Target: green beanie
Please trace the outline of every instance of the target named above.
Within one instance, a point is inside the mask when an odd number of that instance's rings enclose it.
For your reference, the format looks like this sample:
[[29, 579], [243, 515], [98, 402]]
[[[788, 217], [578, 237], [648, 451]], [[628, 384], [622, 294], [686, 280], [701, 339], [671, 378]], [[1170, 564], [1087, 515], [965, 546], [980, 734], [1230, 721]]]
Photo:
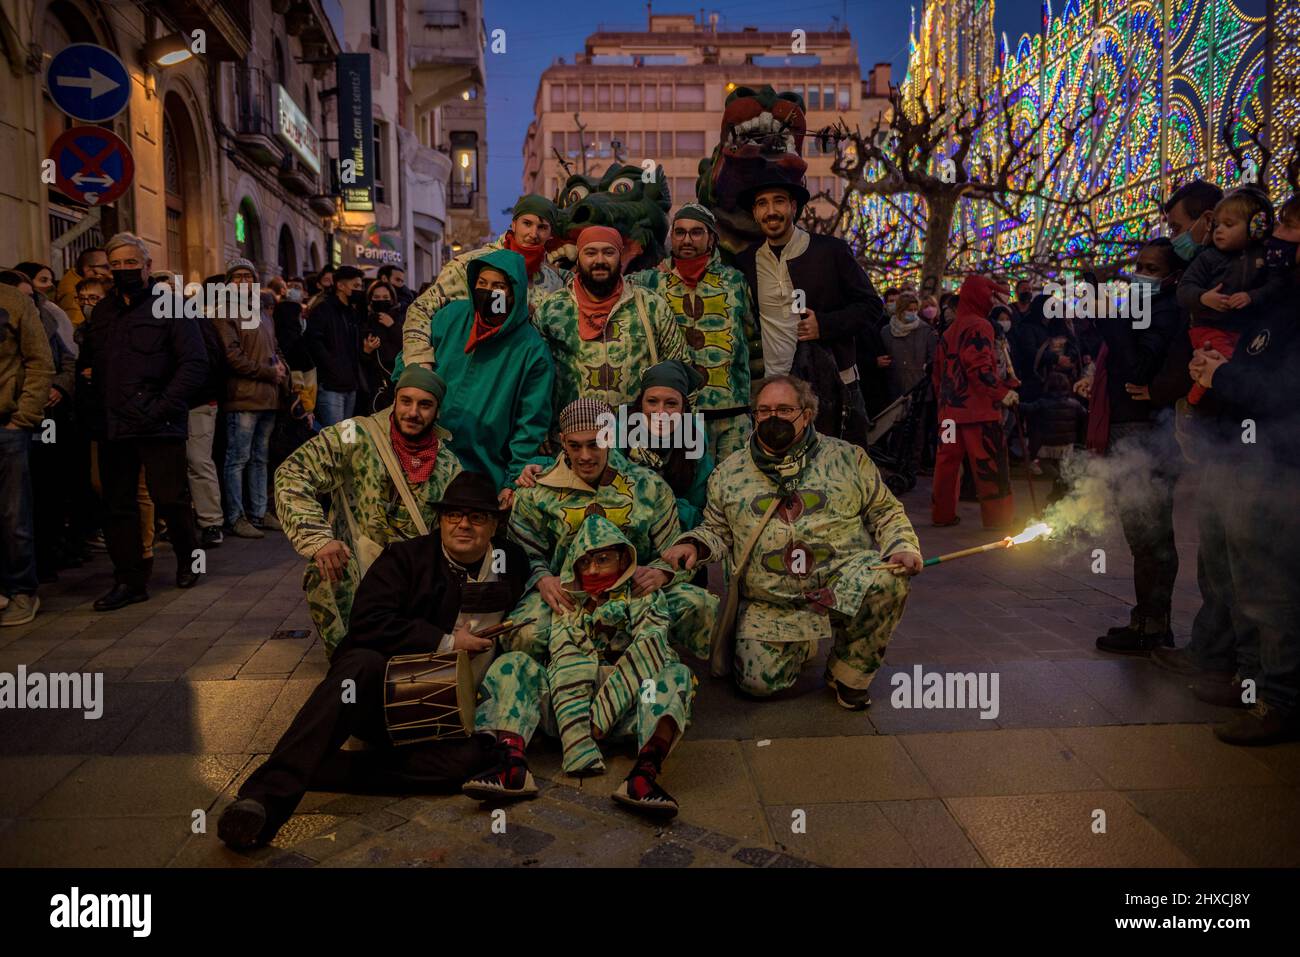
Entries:
[[426, 369], [419, 365], [406, 366], [396, 383], [395, 392], [407, 387], [414, 387], [434, 395], [440, 406], [447, 391], [446, 382], [433, 371]]
[[527, 194], [520, 197], [512, 211], [512, 219], [525, 214], [533, 214], [549, 222], [553, 228], [558, 228], [557, 215], [557, 209], [551, 201], [538, 194]]
[[652, 387], [669, 387], [675, 389], [685, 398], [695, 392], [704, 385], [705, 379], [694, 367], [680, 360], [675, 359], [663, 361], [652, 367], [643, 374], [641, 382], [642, 391]]

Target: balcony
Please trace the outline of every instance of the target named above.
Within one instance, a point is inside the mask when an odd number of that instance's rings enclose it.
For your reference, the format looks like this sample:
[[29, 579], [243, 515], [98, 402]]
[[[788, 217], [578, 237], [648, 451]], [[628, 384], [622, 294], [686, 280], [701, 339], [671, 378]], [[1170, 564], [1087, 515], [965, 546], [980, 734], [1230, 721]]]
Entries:
[[407, 55], [412, 89], [411, 107], [415, 115], [434, 109], [458, 95], [468, 85], [483, 85], [485, 36], [482, 21], [482, 5], [478, 0], [417, 0], [408, 5]]
[[156, 7], [183, 33], [191, 36], [194, 30], [203, 30], [206, 36], [206, 56], [214, 60], [239, 62], [247, 58], [251, 47], [250, 24], [250, 0], [211, 0], [205, 3], [164, 3], [155, 1], [148, 5]]
[[317, 191], [318, 181], [317, 175], [292, 156], [286, 155], [281, 162], [278, 172], [278, 177], [281, 183], [290, 191], [301, 196], [305, 196], [313, 194]]
[[448, 204], [450, 208], [461, 209], [469, 209], [474, 207], [476, 191], [472, 184], [452, 182], [448, 188]]
[[280, 166], [288, 152], [275, 135], [275, 103], [269, 78], [259, 69], [239, 65], [235, 69], [236, 116], [234, 125], [236, 141], [242, 150], [258, 163], [267, 166]]

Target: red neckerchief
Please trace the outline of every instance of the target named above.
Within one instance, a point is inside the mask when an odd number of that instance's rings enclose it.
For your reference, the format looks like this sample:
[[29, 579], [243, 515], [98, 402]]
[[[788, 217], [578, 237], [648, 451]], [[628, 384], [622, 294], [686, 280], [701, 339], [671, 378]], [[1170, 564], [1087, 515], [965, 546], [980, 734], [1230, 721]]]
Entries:
[[400, 431], [396, 417], [390, 418], [390, 437], [394, 451], [407, 481], [414, 486], [425, 482], [433, 471], [439, 446], [439, 440], [435, 429], [431, 428], [424, 438], [416, 440], [407, 439]]
[[599, 595], [606, 591], [624, 574], [623, 570], [616, 569], [604, 574], [579, 573], [578, 577], [580, 586], [589, 596], [594, 597]]
[[689, 258], [674, 258], [673, 267], [688, 288], [693, 289], [697, 286], [707, 269], [711, 256], [710, 252]]
[[515, 252], [522, 256], [525, 260], [527, 274], [530, 278], [536, 275], [543, 263], [546, 250], [545, 244], [527, 245], [516, 240], [512, 230], [508, 230], [505, 235], [503, 245], [505, 249]]
[[494, 325], [483, 320], [479, 313], [475, 310], [472, 330], [464, 351], [467, 355], [472, 352], [477, 345], [500, 331], [504, 324], [505, 317], [499, 322]]
[[585, 341], [591, 341], [600, 337], [610, 314], [620, 297], [623, 289], [623, 281], [621, 276], [617, 285], [608, 297], [598, 300], [593, 298], [583, 285], [579, 276], [575, 276], [572, 287], [579, 314], [579, 336]]

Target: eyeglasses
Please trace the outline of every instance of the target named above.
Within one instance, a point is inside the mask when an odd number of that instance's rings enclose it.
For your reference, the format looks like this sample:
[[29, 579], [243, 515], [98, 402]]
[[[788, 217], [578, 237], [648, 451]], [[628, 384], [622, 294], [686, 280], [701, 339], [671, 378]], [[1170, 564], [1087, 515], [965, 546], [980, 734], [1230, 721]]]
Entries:
[[463, 519], [467, 518], [472, 526], [481, 527], [487, 524], [493, 516], [489, 512], [479, 511], [468, 511], [457, 509], [443, 509], [441, 513], [442, 518], [449, 522], [454, 526], [460, 524]]
[[768, 406], [757, 406], [754, 411], [755, 418], [760, 420], [765, 419], [774, 414], [782, 419], [789, 420], [796, 418], [803, 412], [803, 408], [784, 405], [774, 407]]
[[103, 296], [95, 295], [84, 295], [76, 297], [79, 305], [93, 305], [98, 304], [101, 300]]
[[689, 238], [693, 240], [702, 240], [706, 238], [708, 234], [707, 230], [703, 228], [695, 228], [688, 230], [678, 228], [674, 228], [672, 235], [674, 239], [679, 239]]

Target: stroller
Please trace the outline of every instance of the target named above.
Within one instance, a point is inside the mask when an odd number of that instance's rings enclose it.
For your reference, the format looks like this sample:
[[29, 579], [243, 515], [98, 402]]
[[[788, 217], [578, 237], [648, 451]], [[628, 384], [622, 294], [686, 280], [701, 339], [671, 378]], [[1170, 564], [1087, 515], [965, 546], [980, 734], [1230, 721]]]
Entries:
[[868, 433], [868, 455], [885, 474], [885, 484], [897, 496], [913, 489], [917, 480], [916, 469], [917, 435], [924, 428], [923, 418], [931, 404], [929, 400], [932, 390], [930, 378], [931, 366], [927, 364], [924, 375], [912, 388], [885, 407], [874, 419]]

